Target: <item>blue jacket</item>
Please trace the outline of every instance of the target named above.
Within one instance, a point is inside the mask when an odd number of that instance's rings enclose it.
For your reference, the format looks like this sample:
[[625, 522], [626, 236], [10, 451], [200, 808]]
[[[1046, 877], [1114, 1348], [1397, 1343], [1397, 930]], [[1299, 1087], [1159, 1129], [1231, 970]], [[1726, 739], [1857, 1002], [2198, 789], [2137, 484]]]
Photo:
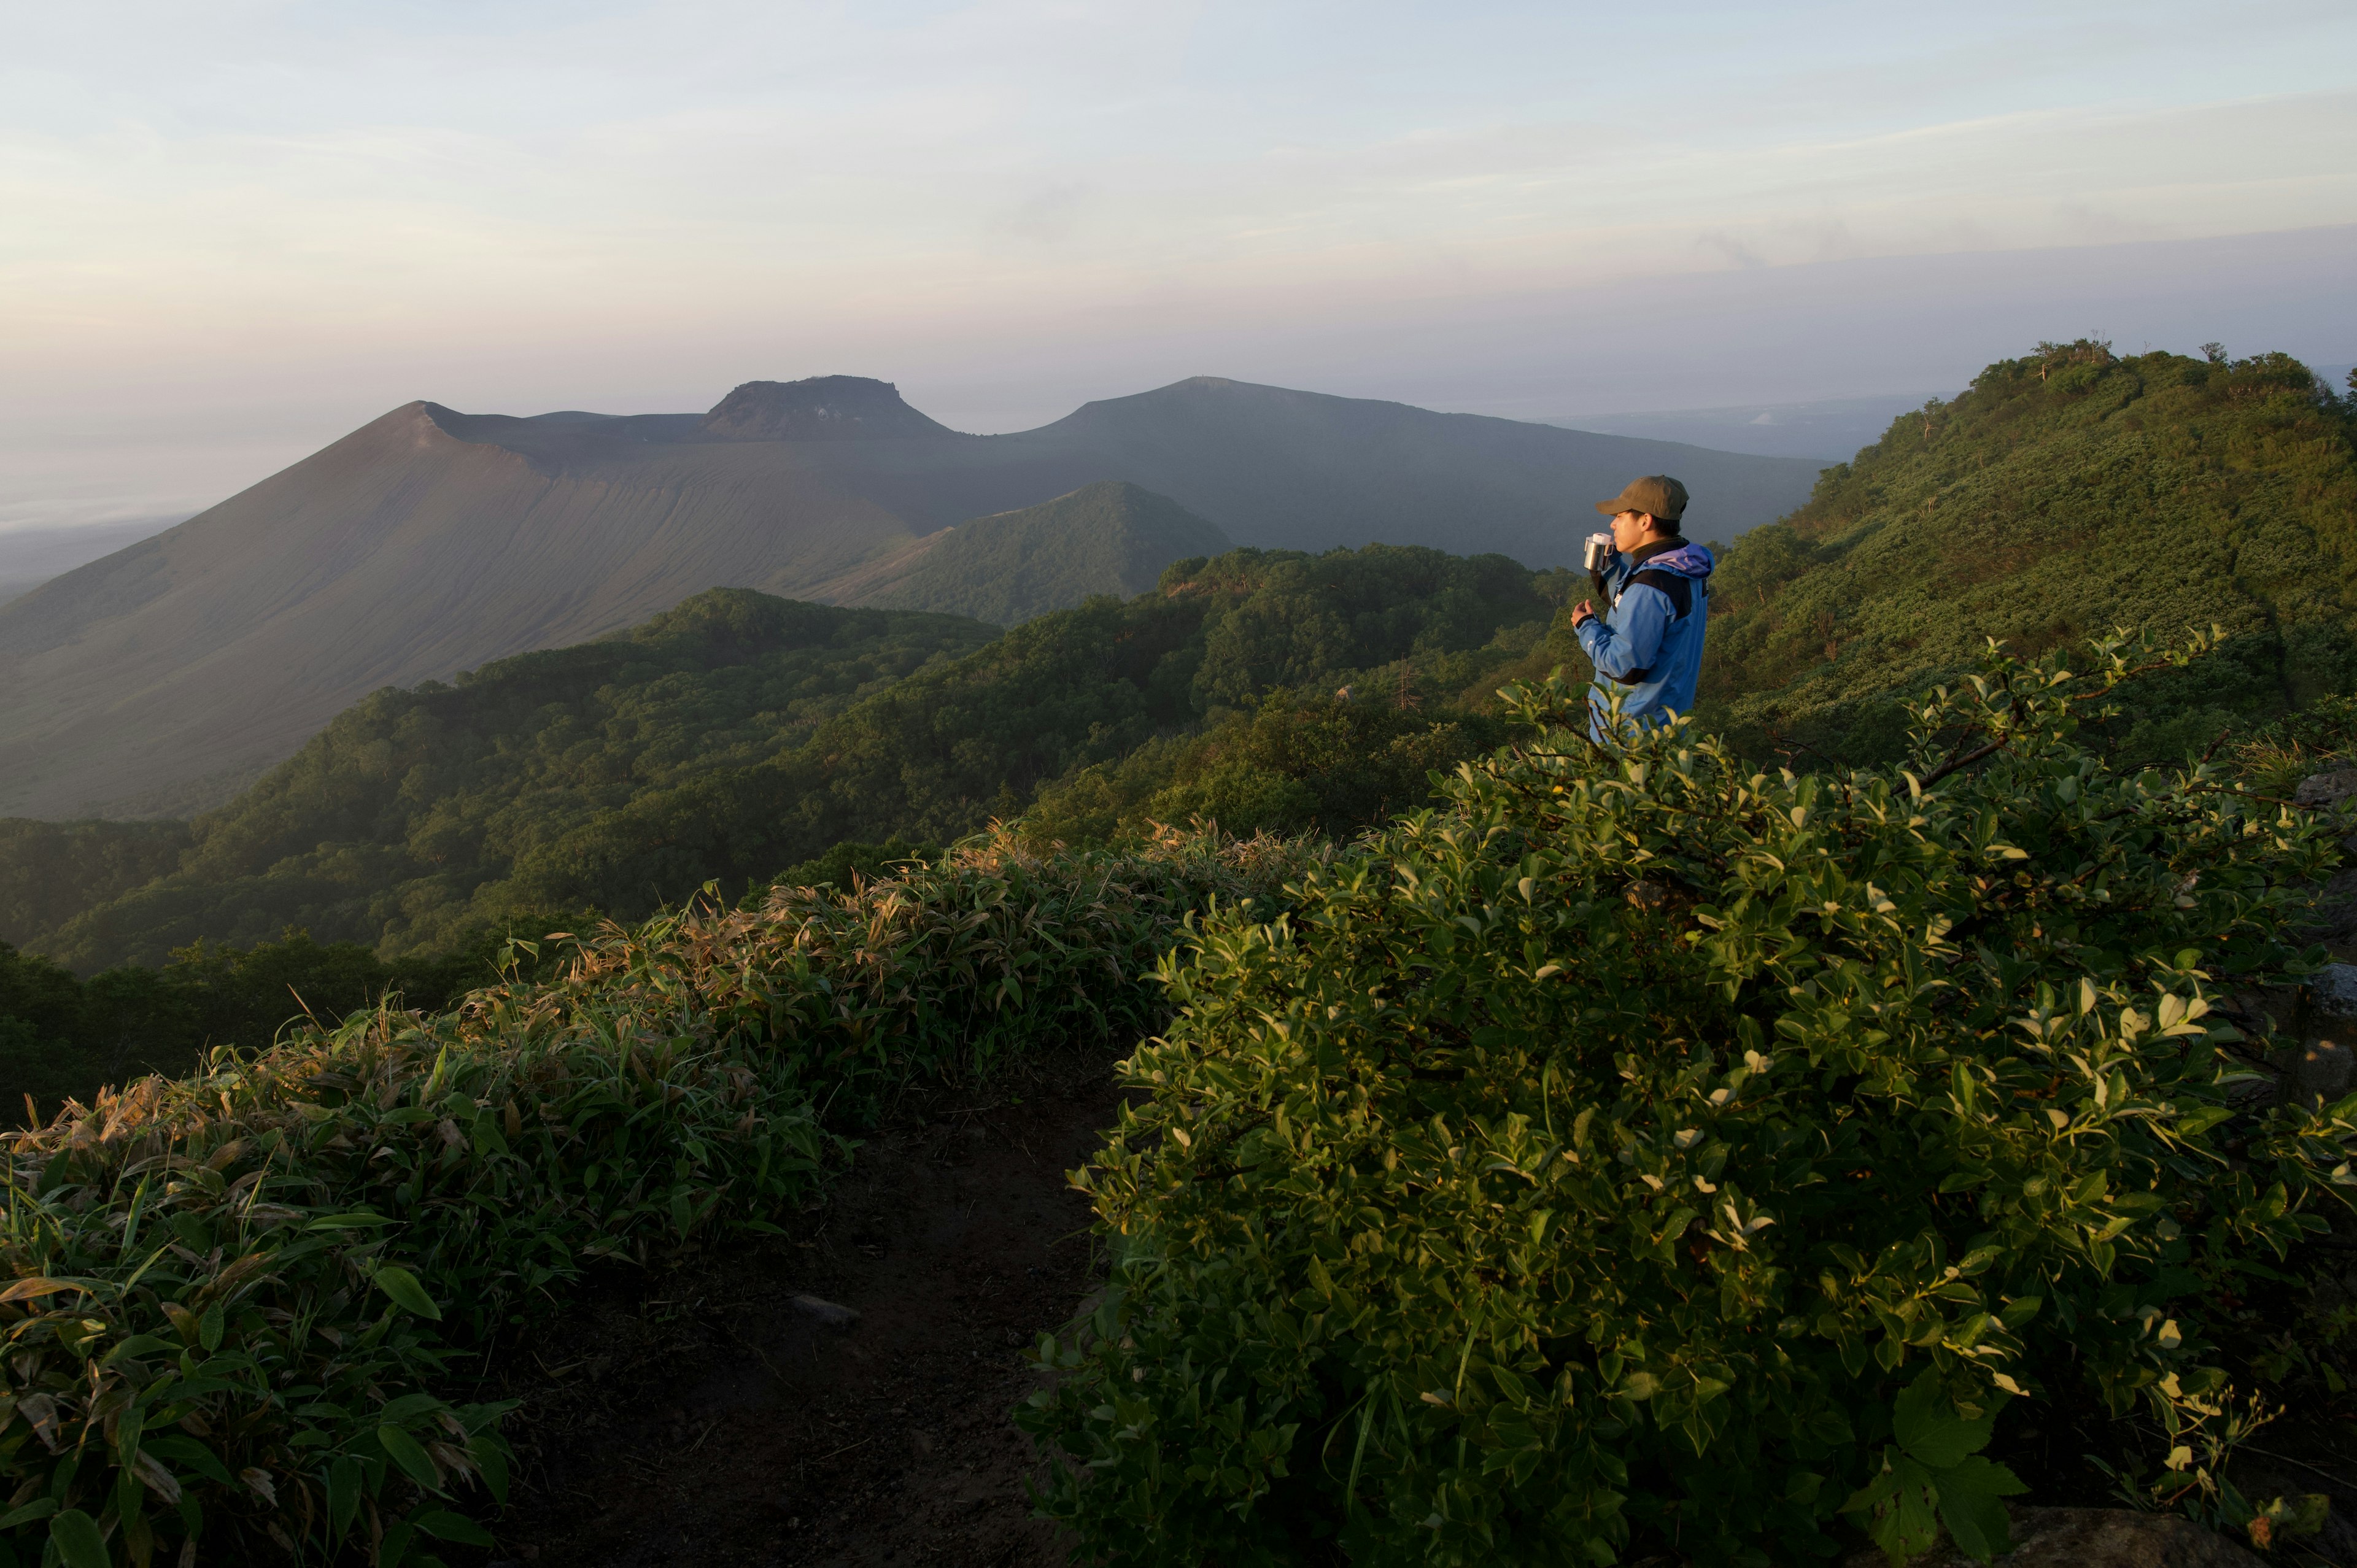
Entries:
[[1707, 582], [1716, 564], [1707, 547], [1671, 539], [1610, 556], [1602, 575], [1609, 610], [1580, 624], [1575, 635], [1598, 671], [1589, 694], [1592, 736], [1602, 741], [1612, 693], [1620, 695], [1622, 719], [1652, 722], [1690, 708], [1695, 699], [1707, 618]]

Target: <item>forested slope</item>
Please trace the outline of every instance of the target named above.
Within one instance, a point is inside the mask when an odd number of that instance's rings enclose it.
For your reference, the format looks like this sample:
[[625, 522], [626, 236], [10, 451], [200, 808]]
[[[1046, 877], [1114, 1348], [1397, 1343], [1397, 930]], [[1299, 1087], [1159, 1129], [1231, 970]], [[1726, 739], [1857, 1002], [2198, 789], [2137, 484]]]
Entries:
[[0, 822], [0, 938], [85, 969], [128, 959], [153, 965], [198, 938], [250, 945], [297, 925], [323, 940], [361, 940], [394, 953], [446, 950], [467, 940], [470, 897], [534, 851], [608, 809], [685, 778], [759, 761], [803, 742], [825, 717], [935, 660], [959, 657], [990, 641], [996, 628], [954, 617], [816, 607], [740, 589], [702, 594], [619, 639], [502, 660], [449, 683], [380, 692], [339, 715], [297, 754], [225, 807], [187, 824]]
[[[1117, 801], [1097, 789], [1070, 821], [1096, 837], [1157, 800], [1179, 816], [1242, 801], [1246, 814], [1291, 825], [1350, 826], [1420, 800], [1426, 773], [1487, 744], [1447, 700], [1531, 650], [1565, 592], [1564, 574], [1533, 574], [1503, 557], [1458, 558], [1422, 549], [1377, 546], [1318, 556], [1246, 550], [1178, 564], [1156, 592], [1044, 616], [1008, 634], [958, 618], [803, 605], [739, 589], [704, 594], [619, 639], [504, 660], [449, 685], [380, 693], [343, 714], [294, 758], [223, 809], [186, 825], [8, 822], [0, 843], [0, 938], [86, 971], [127, 960], [154, 965], [198, 938], [249, 945], [298, 926], [321, 941], [361, 941], [389, 957], [451, 950], [508, 917], [580, 910], [640, 914], [717, 878], [732, 895], [847, 840], [945, 841], [1024, 810], [1043, 780], [1130, 757]], [[1318, 782], [1273, 795], [1266, 786], [1273, 723], [1291, 773]], [[1218, 759], [1254, 726], [1263, 738], [1220, 777]], [[1336, 705], [1332, 689], [1357, 681], [1367, 700]], [[1264, 715], [1265, 698], [1308, 690], [1323, 705], [1286, 698]]]
[[1744, 535], [1717, 575], [1701, 714], [1757, 747], [1799, 743], [1853, 758], [1892, 756], [1904, 723], [1894, 700], [1975, 660], [1990, 636], [2030, 655], [2125, 627], [2171, 635], [2217, 623], [2230, 637], [2224, 654], [2191, 673], [2145, 683], [2113, 740], [2145, 760], [2166, 760], [2209, 744], [2226, 725], [2357, 687], [2357, 474], [2349, 408], [2284, 354], [2216, 362], [2162, 353], [2120, 358], [2088, 340], [1994, 363], [1957, 399], [1903, 416], [1850, 463], [1826, 470], [1810, 501], [1787, 520]]

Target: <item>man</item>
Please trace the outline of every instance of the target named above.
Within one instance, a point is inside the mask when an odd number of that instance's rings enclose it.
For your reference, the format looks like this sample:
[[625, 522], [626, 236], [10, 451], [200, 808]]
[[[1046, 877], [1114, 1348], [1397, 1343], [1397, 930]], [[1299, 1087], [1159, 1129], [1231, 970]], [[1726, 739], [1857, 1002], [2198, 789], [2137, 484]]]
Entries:
[[1682, 518], [1689, 499], [1684, 485], [1664, 475], [1636, 479], [1618, 497], [1596, 505], [1612, 519], [1613, 553], [1592, 580], [1609, 607], [1602, 615], [1586, 599], [1572, 608], [1572, 629], [1597, 671], [1589, 696], [1592, 737], [1606, 741], [1612, 694], [1620, 695], [1622, 723], [1656, 724], [1693, 705], [1708, 615], [1706, 582], [1716, 565], [1709, 550], [1682, 538]]

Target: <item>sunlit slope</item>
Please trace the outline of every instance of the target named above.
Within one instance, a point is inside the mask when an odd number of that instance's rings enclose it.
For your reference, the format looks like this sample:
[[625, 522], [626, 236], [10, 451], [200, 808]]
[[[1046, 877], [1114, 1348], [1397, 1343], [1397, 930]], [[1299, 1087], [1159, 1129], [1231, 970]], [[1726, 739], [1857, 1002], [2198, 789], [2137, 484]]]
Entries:
[[2348, 406], [2324, 391], [2304, 367], [2280, 353], [2221, 364], [2161, 353], [2118, 359], [2099, 344], [2077, 343], [1990, 365], [1958, 399], [1898, 419], [1880, 441], [1826, 474], [1810, 502], [1786, 521], [1747, 534], [1717, 574], [1703, 692], [1706, 717], [1751, 735], [1863, 755], [1887, 751], [1902, 721], [1891, 701], [1975, 661], [1991, 636], [2031, 654], [2126, 627], [2172, 638], [2217, 623], [2232, 636], [2225, 656], [2143, 690], [2122, 733], [2154, 761], [2205, 746], [2223, 725], [2357, 687], [2357, 469]]

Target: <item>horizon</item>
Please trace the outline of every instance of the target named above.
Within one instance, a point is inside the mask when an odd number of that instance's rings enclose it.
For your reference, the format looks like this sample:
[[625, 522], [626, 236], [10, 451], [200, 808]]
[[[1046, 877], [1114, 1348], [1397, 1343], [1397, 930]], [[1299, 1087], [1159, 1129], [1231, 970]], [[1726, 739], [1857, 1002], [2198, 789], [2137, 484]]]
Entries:
[[[197, 510], [412, 398], [477, 411], [703, 409], [737, 382], [841, 371], [888, 380], [935, 419], [977, 434], [1035, 427], [1083, 403], [1204, 374], [1536, 421], [1958, 389], [1983, 365], [2049, 338], [2357, 360], [2357, 177], [2338, 156], [2357, 134], [2357, 15], [2317, 3], [2004, 5], [1898, 19], [1859, 4], [1819, 3], [1770, 16], [1723, 4], [1644, 13], [1518, 5], [1082, 9], [1012, 0], [872, 8], [411, 4], [360, 14], [307, 0], [271, 0], [199, 16], [144, 0], [30, 16], [0, 76], [0, 182], [21, 222], [0, 255], [0, 325], [16, 373], [0, 392], [0, 526]], [[1636, 60], [1659, 93], [1624, 85], [1617, 62]]]

